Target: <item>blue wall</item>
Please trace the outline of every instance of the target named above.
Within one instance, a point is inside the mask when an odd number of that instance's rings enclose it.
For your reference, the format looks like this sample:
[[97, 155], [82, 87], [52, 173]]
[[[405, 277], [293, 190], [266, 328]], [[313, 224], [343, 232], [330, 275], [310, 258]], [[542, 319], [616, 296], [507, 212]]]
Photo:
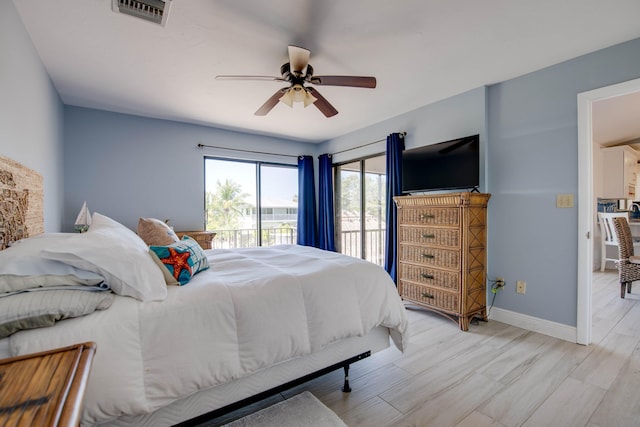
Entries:
[[516, 280], [526, 280], [527, 286], [526, 295], [519, 295], [512, 291], [500, 293], [495, 306], [572, 326], [576, 326], [578, 209], [555, 208], [557, 193], [575, 194], [577, 207], [578, 174], [577, 94], [582, 92], [640, 77], [640, 39], [636, 39], [489, 87], [489, 114], [488, 187], [492, 195], [489, 212], [489, 277], [504, 276], [513, 289]]
[[196, 147], [200, 144], [288, 155], [314, 154], [316, 146], [303, 143], [218, 129], [202, 126], [141, 117], [83, 108], [66, 106], [64, 117], [65, 139], [64, 162], [65, 170], [64, 231], [72, 230], [76, 215], [85, 199], [91, 212], [97, 211], [114, 219], [135, 230], [139, 217], [152, 217], [170, 220], [175, 229], [198, 230], [204, 228], [204, 156], [237, 156], [247, 159], [292, 164], [298, 164], [295, 157], [273, 156]]
[[43, 176], [45, 231], [50, 232], [60, 231], [62, 222], [63, 182], [63, 105], [45, 70], [16, 10], [12, 1], [0, 1], [0, 155], [8, 157], [36, 171]]
[[[476, 133], [480, 134], [485, 159], [482, 190], [493, 194], [489, 203], [488, 258], [488, 278], [505, 277], [508, 287], [496, 297], [495, 307], [571, 326], [576, 326], [577, 306], [577, 243], [578, 209], [559, 209], [555, 207], [557, 193], [575, 194], [577, 207], [578, 182], [577, 93], [640, 77], [640, 38], [587, 55], [501, 83], [462, 94], [421, 108], [325, 143], [320, 151], [333, 152], [379, 139], [394, 131], [407, 131], [406, 147], [412, 148]], [[339, 162], [385, 150], [381, 144], [340, 154]], [[527, 285], [526, 295], [515, 293], [515, 280], [525, 280]]]

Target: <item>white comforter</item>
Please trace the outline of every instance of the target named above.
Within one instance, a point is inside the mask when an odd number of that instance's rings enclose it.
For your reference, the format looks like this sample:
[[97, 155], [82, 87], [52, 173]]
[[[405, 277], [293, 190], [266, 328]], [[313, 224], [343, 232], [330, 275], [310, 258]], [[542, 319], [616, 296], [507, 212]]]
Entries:
[[110, 309], [80, 318], [64, 320], [52, 327], [20, 332], [10, 336], [11, 353], [18, 355], [88, 341], [97, 342], [97, 350], [84, 403], [83, 423], [97, 423], [123, 415], [135, 415], [151, 412], [173, 401], [202, 389], [235, 379], [282, 361], [314, 352], [337, 340], [347, 337], [364, 335], [378, 325], [390, 327], [392, 340], [401, 351], [405, 348], [407, 323], [404, 309], [393, 283], [383, 269], [367, 262], [330, 252], [298, 246], [207, 251], [211, 269], [198, 274], [185, 287], [170, 287], [166, 301], [144, 303], [129, 297], [117, 297]]

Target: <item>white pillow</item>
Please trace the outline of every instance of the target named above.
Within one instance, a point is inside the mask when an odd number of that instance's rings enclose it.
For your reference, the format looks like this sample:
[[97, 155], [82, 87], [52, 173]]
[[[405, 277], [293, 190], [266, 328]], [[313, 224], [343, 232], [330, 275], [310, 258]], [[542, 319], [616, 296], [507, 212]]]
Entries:
[[106, 282], [116, 294], [130, 296], [143, 301], [165, 300], [167, 294], [167, 290], [162, 272], [152, 259], [147, 246], [134, 232], [117, 222], [105, 216], [94, 212], [91, 226], [86, 233], [78, 234], [72, 239], [66, 240], [56, 247], [48, 249], [42, 252], [43, 257], [64, 263], [80, 269], [92, 271], [103, 276]]
[[0, 252], [0, 293], [19, 291], [32, 288], [54, 286], [75, 285], [96, 286], [104, 281], [103, 277], [93, 272], [78, 269], [72, 266], [53, 260], [42, 258], [40, 254], [41, 250], [49, 248], [54, 248], [67, 239], [72, 238], [76, 234], [66, 233], [47, 233], [15, 242], [12, 246]]

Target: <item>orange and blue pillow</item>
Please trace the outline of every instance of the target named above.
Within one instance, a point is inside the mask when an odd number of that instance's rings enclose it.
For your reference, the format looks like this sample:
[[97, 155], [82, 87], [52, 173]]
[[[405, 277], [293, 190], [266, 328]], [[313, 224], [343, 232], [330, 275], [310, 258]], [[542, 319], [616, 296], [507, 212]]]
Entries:
[[165, 246], [150, 246], [150, 250], [155, 253], [164, 266], [168, 269], [173, 278], [182, 286], [188, 283], [194, 275], [201, 271], [208, 269], [209, 267], [206, 255], [203, 250], [195, 240], [188, 236], [184, 236], [181, 241]]

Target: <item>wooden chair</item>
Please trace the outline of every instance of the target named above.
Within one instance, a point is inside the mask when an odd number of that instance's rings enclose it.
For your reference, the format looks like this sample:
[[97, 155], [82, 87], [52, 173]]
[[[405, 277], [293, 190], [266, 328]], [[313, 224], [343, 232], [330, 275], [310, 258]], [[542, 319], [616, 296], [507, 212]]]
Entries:
[[624, 217], [613, 217], [612, 221], [618, 241], [618, 252], [619, 258], [616, 262], [618, 269], [621, 288], [621, 298], [625, 298], [625, 287], [627, 293], [631, 293], [632, 283], [640, 279], [640, 256], [634, 256], [634, 246], [630, 228], [627, 219]]
[[[619, 258], [607, 258], [607, 246], [613, 246], [618, 247], [618, 239], [612, 222], [612, 218], [623, 217], [628, 220], [628, 213], [624, 212], [606, 213], [598, 212], [601, 234], [601, 262], [600, 271], [605, 271], [606, 262], [609, 261], [616, 262]], [[640, 241], [636, 242], [633, 242], [634, 248], [638, 248], [640, 254]]]

